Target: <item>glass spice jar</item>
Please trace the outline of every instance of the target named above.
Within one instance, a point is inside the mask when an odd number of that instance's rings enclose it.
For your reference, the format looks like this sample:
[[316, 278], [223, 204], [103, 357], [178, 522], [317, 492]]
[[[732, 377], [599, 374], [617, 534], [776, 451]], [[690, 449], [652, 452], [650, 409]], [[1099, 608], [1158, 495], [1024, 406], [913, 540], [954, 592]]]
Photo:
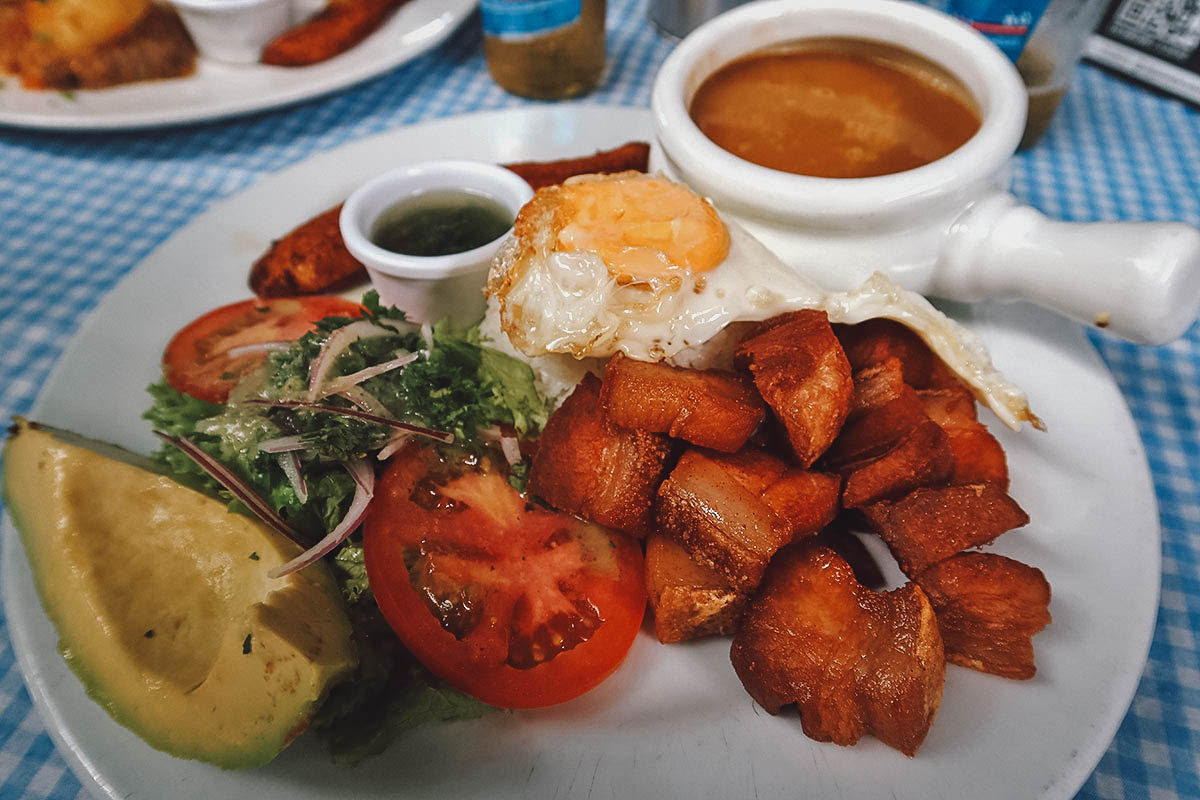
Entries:
[[481, 0], [485, 57], [491, 75], [500, 86], [511, 93], [534, 99], [553, 100], [574, 97], [587, 93], [599, 83], [605, 63], [605, 0]]
[[964, 20], [990, 39], [1014, 61], [1027, 87], [1029, 104], [1027, 122], [1020, 148], [1028, 148], [1035, 144], [1046, 131], [1070, 82], [1087, 40], [1097, 26], [1109, 0], [925, 0], [926, 4]]

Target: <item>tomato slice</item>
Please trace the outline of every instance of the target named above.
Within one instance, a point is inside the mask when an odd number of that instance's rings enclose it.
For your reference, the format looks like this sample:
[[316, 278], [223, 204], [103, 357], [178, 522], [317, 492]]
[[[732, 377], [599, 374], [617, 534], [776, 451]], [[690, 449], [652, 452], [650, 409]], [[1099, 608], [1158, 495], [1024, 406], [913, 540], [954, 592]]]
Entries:
[[229, 356], [229, 351], [242, 346], [277, 341], [291, 341], [313, 329], [315, 322], [329, 316], [360, 316], [361, 306], [331, 295], [266, 300], [250, 299], [217, 308], [192, 321], [177, 333], [168, 344], [163, 357], [163, 370], [166, 380], [177, 390], [196, 398], [218, 403], [225, 402], [231, 390], [241, 378], [258, 367], [265, 358], [265, 352]]
[[531, 708], [556, 704], [576, 697], [598, 685], [620, 665], [639, 631], [646, 605], [642, 551], [638, 542], [625, 535], [531, 503], [509, 486], [504, 474], [483, 457], [478, 464], [442, 459], [433, 447], [410, 445], [394, 457], [378, 483], [364, 527], [365, 565], [372, 590], [383, 614], [404, 644], [435, 675], [486, 703], [504, 708]]

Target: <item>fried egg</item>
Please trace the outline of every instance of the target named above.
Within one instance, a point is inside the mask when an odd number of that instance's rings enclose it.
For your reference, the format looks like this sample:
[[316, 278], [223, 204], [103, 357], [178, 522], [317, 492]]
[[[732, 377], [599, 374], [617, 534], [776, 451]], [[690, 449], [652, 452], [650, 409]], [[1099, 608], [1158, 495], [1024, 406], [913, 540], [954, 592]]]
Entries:
[[700, 366], [717, 365], [730, 348], [735, 323], [760, 321], [791, 310], [825, 310], [831, 322], [853, 324], [877, 317], [894, 319], [915, 331], [1004, 423], [1017, 429], [1024, 420], [1041, 427], [1023, 392], [995, 369], [981, 338], [935, 309], [924, 297], [903, 289], [878, 272], [853, 292], [829, 292], [786, 264], [740, 226], [723, 220], [711, 204], [683, 185], [658, 176], [635, 173], [581, 176], [539, 191], [518, 215], [512, 236], [495, 259], [488, 278], [489, 313], [485, 326], [502, 332], [515, 349], [565, 380], [581, 372], [591, 359], [604, 359], [620, 351], [634, 359]]

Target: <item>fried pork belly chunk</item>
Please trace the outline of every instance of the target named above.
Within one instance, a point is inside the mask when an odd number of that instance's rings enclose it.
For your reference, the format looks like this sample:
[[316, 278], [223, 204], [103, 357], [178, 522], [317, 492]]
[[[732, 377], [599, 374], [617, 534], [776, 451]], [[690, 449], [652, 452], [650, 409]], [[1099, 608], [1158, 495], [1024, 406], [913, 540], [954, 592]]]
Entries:
[[816, 534], [836, 518], [839, 508], [841, 481], [839, 477], [829, 473], [791, 467], [763, 491], [762, 499], [781, 519], [791, 530], [793, 537]]
[[600, 402], [600, 380], [589, 373], [550, 417], [538, 441], [537, 451], [532, 461], [528, 484], [529, 490], [560, 510], [571, 512], [599, 524], [643, 537], [650, 528], [653, 501], [671, 454], [670, 440], [662, 435], [622, 428], [611, 423], [605, 415]]
[[697, 561], [714, 569], [736, 588], [742, 591], [757, 585], [772, 555], [792, 538], [792, 528], [763, 501], [761, 491], [745, 484], [736, 468], [726, 468], [716, 455], [691, 449], [684, 454], [658, 490], [656, 521], [663, 533], [675, 539]]
[[835, 325], [834, 330], [854, 371], [878, 365], [892, 358], [897, 359], [903, 367], [903, 381], [916, 389], [945, 388], [963, 385], [955, 375], [911, 329], [893, 320], [877, 318], [854, 325]]
[[846, 423], [824, 458], [826, 463], [843, 465], [866, 461], [884, 454], [896, 446], [911, 430], [930, 420], [917, 392], [902, 379], [902, 364], [898, 359], [891, 358], [880, 364], [854, 372], [852, 400]]
[[830, 549], [808, 539], [782, 550], [771, 564], [758, 591], [751, 598], [733, 641], [730, 660], [749, 695], [772, 715], [793, 702], [798, 708], [805, 734], [814, 739], [850, 746], [868, 732], [910, 757], [914, 755], [927, 734], [941, 701], [945, 670], [942, 641], [933, 609], [923, 591], [913, 582], [889, 593], [877, 593], [859, 584], [847, 562]]
[[679, 542], [695, 561], [722, 574], [730, 585], [744, 592], [756, 586], [770, 559], [779, 548], [798, 537], [814, 535], [836, 516], [840, 480], [835, 476], [786, 466], [783, 462], [763, 452], [749, 450], [730, 455], [695, 449], [685, 452], [659, 489], [655, 521], [662, 532]]
[[1006, 456], [1001, 445], [978, 419], [975, 400], [965, 388], [955, 387], [950, 389], [922, 390], [917, 392], [926, 414], [946, 432], [954, 457], [954, 468], [949, 480], [952, 485], [984, 481], [995, 483], [1007, 489], [1009, 482]]
[[873, 528], [886, 543], [905, 574], [912, 577], [933, 565], [967, 549], [990, 543], [1003, 533], [1029, 523], [1029, 516], [999, 485], [987, 482], [918, 489], [895, 501], [883, 501], [865, 506], [861, 510]]
[[954, 455], [949, 434], [929, 417], [917, 392], [903, 380], [903, 366], [897, 358], [889, 358], [881, 363], [853, 373], [854, 389], [851, 408], [846, 425], [825, 456], [824, 462], [846, 478], [842, 501], [846, 508], [855, 508], [902, 495], [916, 488], [944, 484], [954, 472]]
[[[837, 517], [840, 480], [837, 476], [798, 468], [785, 469], [782, 462], [756, 450], [709, 458], [746, 491], [743, 500], [757, 492], [761, 501], [775, 516], [766, 513], [754, 503], [749, 518], [769, 527], [751, 529], [763, 553], [746, 553], [740, 546], [744, 540], [722, 524], [729, 520], [699, 512], [704, 497], [686, 497], [687, 488], [697, 488], [689, 463], [675, 484], [663, 485], [668, 509], [660, 512], [673, 533], [654, 531], [646, 538], [646, 568], [648, 596], [655, 615], [655, 630], [660, 642], [670, 643], [713, 634], [724, 635], [732, 633], [759, 571], [759, 564], [768, 559], [777, 542], [815, 534]], [[747, 578], [731, 579], [727, 571], [711, 566], [713, 552], [722, 553], [714, 559], [724, 564], [738, 564]], [[709, 558], [695, 558], [673, 534], [685, 539]], [[686, 458], [690, 460], [703, 457], [699, 453]]]
[[699, 451], [689, 458], [705, 457], [715, 462], [751, 493], [761, 494], [789, 470], [785, 462], [765, 451], [747, 448], [736, 453], [727, 454]]
[[886, 583], [882, 570], [871, 553], [857, 535], [840, 519], [821, 530], [815, 541], [833, 550], [849, 563], [858, 582], [869, 588], [882, 590]]
[[679, 368], [662, 363], [636, 361], [618, 352], [607, 365], [600, 395], [606, 412], [612, 421], [625, 427], [666, 434], [700, 446], [726, 452], [739, 451], [765, 417], [765, 406], [750, 381], [740, 375], [714, 370], [698, 370]]
[[758, 495], [764, 504], [778, 516], [779, 522], [792, 538], [815, 534], [835, 519], [839, 510], [840, 478], [833, 474], [789, 466], [763, 450], [745, 449], [735, 453], [729, 454], [698, 451], [691, 458], [705, 457], [716, 463], [750, 492]]
[[747, 598], [746, 592], [740, 591], [718, 571], [699, 563], [676, 541], [662, 532], [650, 532], [646, 539], [645, 569], [648, 599], [654, 614], [656, 635], [660, 642], [667, 644], [710, 635], [727, 635], [733, 633]]
[[750, 372], [763, 399], [783, 424], [794, 453], [803, 466], [810, 466], [833, 442], [848, 415], [853, 389], [850, 365], [823, 311], [802, 310], [778, 316], [752, 329], [735, 350], [735, 365]]
[[926, 593], [934, 609], [943, 639], [946, 659], [955, 664], [1013, 679], [1030, 679], [1036, 674], [1032, 637], [1050, 623], [1049, 604], [1052, 591], [1041, 570], [998, 554], [986, 553], [961, 553], [931, 566], [913, 579]]
[[846, 477], [841, 501], [846, 508], [859, 508], [875, 502], [901, 495], [916, 488], [944, 484], [953, 471], [954, 462], [948, 436], [933, 421], [927, 420], [907, 431], [889, 450], [877, 457], [848, 465], [841, 470]]

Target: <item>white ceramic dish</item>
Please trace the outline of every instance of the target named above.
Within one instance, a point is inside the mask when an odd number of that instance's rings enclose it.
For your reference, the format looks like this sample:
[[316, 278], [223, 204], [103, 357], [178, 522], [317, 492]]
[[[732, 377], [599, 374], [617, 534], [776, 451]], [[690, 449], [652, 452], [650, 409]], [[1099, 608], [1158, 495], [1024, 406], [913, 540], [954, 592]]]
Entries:
[[491, 162], [467, 159], [439, 159], [418, 162], [381, 173], [354, 190], [345, 202], [339, 217], [340, 230], [349, 252], [364, 265], [383, 302], [403, 308], [410, 319], [431, 323], [448, 316], [461, 325], [470, 325], [483, 315], [485, 304], [479, 289], [484, 283], [492, 261], [508, 234], [467, 251], [434, 257], [401, 254], [376, 245], [370, 236], [385, 211], [399, 203], [442, 191], [468, 192], [500, 204], [512, 220], [534, 193], [522, 177]]
[[[909, 289], [956, 300], [1019, 299], [1032, 301], [1139, 343], [1162, 344], [1179, 337], [1195, 320], [1200, 303], [1200, 229], [1181, 223], [1069, 223], [1050, 220], [1007, 193], [1010, 159], [1022, 136], [1027, 92], [1014, 66], [996, 46], [961, 21], [916, 3], [887, 0], [761, 0], [728, 11], [698, 27], [667, 57], [657, 75], [652, 96], [656, 141], [650, 164], [693, 186], [780, 254], [785, 262], [815, 271], [825, 286], [851, 290], [878, 269]], [[744, 161], [708, 139], [688, 115], [692, 100], [703, 81], [726, 63], [752, 52], [797, 40], [828, 37], [868, 39], [917, 53], [957, 77], [979, 104], [982, 126], [966, 143], [938, 160], [910, 170], [869, 178], [824, 178], [790, 174]]]
[[139, 83], [102, 90], [78, 91], [69, 95], [52, 91], [30, 91], [21, 88], [16, 78], [0, 75], [0, 125], [54, 130], [112, 130], [181, 124], [224, 118], [275, 108], [321, 96], [379, 75], [426, 52], [449, 36], [475, 8], [477, 0], [409, 0], [378, 30], [350, 50], [326, 62], [300, 68], [271, 67], [259, 64], [237, 65], [200, 58], [194, 75], [179, 79]]
[[[419, 728], [383, 755], [351, 770], [327, 761], [316, 738], [305, 735], [268, 767], [250, 772], [228, 772], [154, 752], [89, 700], [56, 651], [56, 638], [38, 602], [16, 533], [5, 522], [2, 578], [7, 619], [24, 679], [59, 749], [96, 797], [257, 798], [261, 800], [347, 797], [464, 798], [894, 798], [912, 800], [946, 797], [992, 800], [1070, 798], [1093, 769], [1124, 715], [1142, 671], [1156, 615], [1160, 567], [1158, 517], [1145, 457], [1131, 417], [1108, 372], [1075, 325], [1025, 306], [977, 306], [963, 320], [982, 333], [1000, 366], [1027, 389], [1050, 431], [1017, 433], [992, 425], [1008, 452], [1013, 476], [1012, 493], [1033, 516], [1031, 525], [1001, 537], [996, 550], [1042, 568], [1054, 588], [1053, 624], [1035, 639], [1039, 672], [1032, 681], [1016, 682], [950, 667], [941, 711], [919, 755], [911, 761], [870, 738], [849, 749], [805, 739], [794, 713], [770, 718], [745, 695], [729, 663], [727, 639], [664, 647], [643, 632], [620, 671], [594, 692], [560, 707]], [[650, 134], [649, 116], [637, 110], [566, 105], [490, 113], [398, 129], [306, 160], [211, 208], [169, 239], [104, 298], [58, 364], [35, 408], [36, 417], [145, 452], [157, 445], [140, 415], [147, 403], [142, 387], [156, 378], [161, 347], [177, 328], [204, 310], [245, 296], [248, 264], [274, 236], [346, 197], [364, 179], [405, 159], [468, 157], [503, 162], [584, 154]]]
[[170, 0], [200, 53], [204, 57], [234, 63], [249, 64], [258, 63], [263, 46], [292, 25], [302, 21], [294, 11], [292, 0]]

